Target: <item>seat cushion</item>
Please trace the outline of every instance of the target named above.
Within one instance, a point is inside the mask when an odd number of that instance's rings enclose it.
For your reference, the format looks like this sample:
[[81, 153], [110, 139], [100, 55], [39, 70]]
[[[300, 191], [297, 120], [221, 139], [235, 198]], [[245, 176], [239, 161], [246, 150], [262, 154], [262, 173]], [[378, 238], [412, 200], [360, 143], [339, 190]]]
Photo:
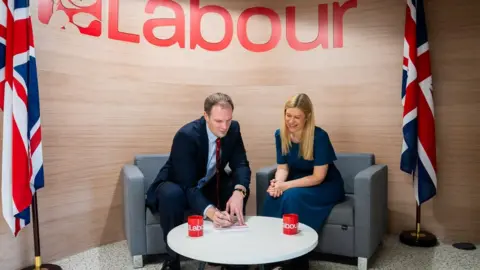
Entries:
[[326, 254], [331, 254], [350, 257], [355, 257], [355, 228], [350, 226], [343, 226], [330, 224], [326, 224], [322, 229], [318, 236], [318, 244], [314, 251]]
[[160, 224], [154, 224], [152, 225], [147, 225], [146, 228], [146, 245], [147, 249], [146, 254], [141, 254], [144, 255], [154, 255], [163, 254], [167, 253], [167, 249], [166, 244], [164, 240], [164, 236], [162, 228]]
[[345, 201], [336, 205], [332, 210], [326, 222], [328, 224], [337, 225], [341, 225], [354, 226], [354, 198], [350, 196], [347, 195]]
[[[151, 212], [147, 207], [146, 210], [146, 225], [151, 225], [160, 224], [160, 217], [158, 214], [154, 215]], [[186, 222], [189, 216], [194, 214], [193, 210], [189, 209], [187, 209], [184, 213], [184, 222]]]
[[157, 215], [153, 215], [148, 207], [146, 209], [146, 225], [160, 224], [160, 218], [158, 214]]

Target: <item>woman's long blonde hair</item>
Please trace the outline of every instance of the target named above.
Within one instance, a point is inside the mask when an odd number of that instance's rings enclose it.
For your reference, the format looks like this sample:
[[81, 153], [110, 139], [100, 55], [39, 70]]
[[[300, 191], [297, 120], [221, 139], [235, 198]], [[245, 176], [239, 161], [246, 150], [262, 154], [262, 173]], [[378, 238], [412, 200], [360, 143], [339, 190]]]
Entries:
[[313, 160], [313, 149], [315, 126], [315, 120], [312, 102], [308, 96], [308, 95], [301, 93], [294, 96], [287, 100], [285, 104], [282, 124], [280, 129], [280, 133], [282, 150], [282, 154], [285, 155], [288, 153], [291, 146], [290, 133], [286, 126], [285, 117], [287, 109], [292, 108], [297, 108], [301, 110], [305, 115], [305, 124], [303, 128], [299, 148], [299, 154], [303, 159], [308, 160]]

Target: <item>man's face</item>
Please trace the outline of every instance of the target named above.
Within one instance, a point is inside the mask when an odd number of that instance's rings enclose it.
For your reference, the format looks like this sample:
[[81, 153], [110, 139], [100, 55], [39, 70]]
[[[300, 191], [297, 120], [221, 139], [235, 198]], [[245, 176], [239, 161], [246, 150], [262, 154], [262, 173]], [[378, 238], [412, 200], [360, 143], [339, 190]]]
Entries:
[[210, 117], [207, 113], [203, 113], [207, 122], [209, 128], [215, 136], [221, 138], [226, 135], [231, 124], [233, 111], [231, 107], [225, 106], [216, 105], [211, 108]]

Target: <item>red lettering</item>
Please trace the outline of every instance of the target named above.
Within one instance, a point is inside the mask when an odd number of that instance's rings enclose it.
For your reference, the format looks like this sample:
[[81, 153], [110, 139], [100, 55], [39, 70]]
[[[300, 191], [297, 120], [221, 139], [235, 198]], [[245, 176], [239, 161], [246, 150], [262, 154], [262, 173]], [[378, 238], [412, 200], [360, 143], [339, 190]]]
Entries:
[[[185, 48], [185, 17], [184, 12], [181, 6], [177, 3], [173, 1], [157, 0], [148, 0], [147, 4], [145, 8], [145, 12], [149, 14], [153, 14], [155, 10], [158, 6], [162, 6], [170, 8], [175, 12], [175, 18], [158, 18], [150, 19], [146, 21], [143, 27], [143, 32], [145, 37], [148, 42], [154, 45], [162, 47], [168, 47], [178, 43], [180, 48]], [[161, 26], [175, 26], [175, 32], [171, 38], [165, 39], [156, 38], [152, 31], [157, 27]]]
[[305, 51], [313, 49], [317, 47], [321, 44], [324, 49], [328, 48], [328, 4], [319, 4], [318, 7], [318, 33], [316, 39], [310, 42], [300, 42], [297, 38], [296, 34], [295, 15], [295, 7], [286, 7], [286, 38], [291, 48], [300, 51]]
[[[268, 51], [276, 47], [280, 39], [281, 35], [281, 24], [279, 16], [276, 12], [271, 9], [263, 7], [255, 7], [253, 8], [249, 8], [243, 11], [238, 19], [237, 32], [239, 40], [242, 46], [247, 49], [254, 52], [263, 52]], [[263, 15], [268, 17], [271, 23], [272, 29], [271, 35], [269, 41], [263, 44], [256, 44], [251, 42], [248, 37], [247, 32], [246, 26], [249, 18], [255, 15]]]
[[[226, 8], [216, 5], [207, 5], [200, 8], [200, 0], [190, 0], [190, 10], [190, 48], [194, 49], [198, 46], [209, 51], [220, 51], [226, 49], [232, 41], [234, 33], [234, 20]], [[94, 17], [87, 27], [76, 25], [82, 34], [97, 36], [101, 35], [101, 22], [108, 22], [108, 38], [133, 43], [140, 43], [140, 36], [137, 34], [124, 32], [119, 30], [119, 0], [108, 0], [108, 12], [102, 12], [101, 0], [95, 0], [93, 4], [75, 8], [63, 5], [74, 0], [68, 0], [57, 5], [52, 4], [51, 0], [38, 0], [38, 20], [42, 23], [47, 24], [55, 11], [63, 11], [67, 16], [70, 24], [75, 24], [73, 17], [79, 13], [88, 13]], [[274, 49], [280, 41], [282, 33], [282, 27], [280, 17], [274, 10], [264, 7], [252, 7], [243, 11], [238, 18], [237, 29], [238, 38], [241, 45], [246, 49], [253, 52], [265, 52]], [[176, 0], [146, 0], [145, 13], [152, 15], [158, 7], [168, 7], [175, 13], [175, 18], [151, 18], [146, 20], [143, 26], [143, 34], [146, 40], [153, 45], [161, 47], [169, 47], [178, 43], [179, 48], [185, 48], [186, 23], [184, 10]], [[318, 29], [317, 36], [311, 41], [300, 41], [296, 32], [296, 6], [286, 6], [286, 39], [290, 47], [297, 51], [306, 51], [314, 49], [321, 45], [324, 49], [328, 48], [329, 36], [328, 4], [318, 4]], [[345, 13], [350, 9], [357, 7], [357, 0], [343, 0], [341, 5], [339, 0], [333, 3], [333, 48], [343, 48], [344, 22]], [[219, 42], [212, 42], [205, 40], [201, 31], [201, 23], [203, 16], [208, 13], [215, 13], [223, 17], [225, 34]], [[266, 43], [253, 43], [248, 36], [247, 25], [249, 18], [255, 15], [264, 15], [270, 20], [271, 28], [271, 35]], [[164, 26], [174, 26], [175, 30], [171, 38], [159, 38], [154, 35], [154, 29]], [[102, 20], [102, 13], [108, 14], [108, 20]], [[220, 30], [216, 25], [213, 30]]]
[[203, 225], [188, 225], [189, 230], [192, 231], [202, 231], [203, 229]]
[[[190, 3], [191, 7], [190, 30], [190, 48], [195, 49], [197, 45], [198, 45], [204, 49], [211, 51], [219, 51], [223, 50], [229, 46], [233, 37], [233, 21], [231, 16], [228, 11], [224, 8], [219, 6], [214, 5], [210, 5], [199, 8], [199, 0], [191, 0]], [[223, 39], [217, 43], [211, 42], [206, 41], [203, 37], [201, 33], [201, 20], [202, 16], [209, 12], [216, 13], [223, 17], [225, 24], [224, 23], [225, 33]]]
[[339, 2], [334, 2], [333, 5], [333, 47], [335, 48], [339, 48], [343, 47], [343, 17], [345, 13], [348, 9], [355, 8], [357, 7], [357, 0], [349, 0], [340, 6]]
[[139, 43], [140, 42], [140, 38], [138, 34], [133, 34], [119, 31], [118, 29], [119, 21], [118, 14], [119, 16], [119, 0], [109, 0], [109, 5], [108, 28], [108, 37], [111, 39], [135, 43]]
[[297, 228], [297, 224], [290, 224], [284, 223], [284, 226], [282, 226], [286, 229], [295, 229]]

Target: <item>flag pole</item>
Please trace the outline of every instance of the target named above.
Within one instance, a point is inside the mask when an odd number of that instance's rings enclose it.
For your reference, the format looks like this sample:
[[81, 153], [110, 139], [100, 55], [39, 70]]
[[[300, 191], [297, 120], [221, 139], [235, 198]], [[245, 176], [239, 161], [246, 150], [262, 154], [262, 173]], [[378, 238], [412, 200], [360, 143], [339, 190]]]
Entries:
[[21, 270], [61, 270], [63, 269], [59, 266], [54, 264], [42, 264], [40, 248], [40, 239], [38, 219], [37, 193], [36, 191], [33, 195], [32, 204], [32, 215], [33, 223], [34, 245], [34, 249], [35, 257], [34, 264], [30, 266], [24, 268]]
[[[437, 245], [437, 237], [433, 234], [427, 231], [421, 229], [421, 206], [416, 200], [416, 225], [415, 230], [408, 230], [402, 231], [399, 237], [400, 242], [404, 244], [409, 246], [424, 247], [432, 247]], [[413, 181], [415, 176], [413, 172], [412, 177]]]

